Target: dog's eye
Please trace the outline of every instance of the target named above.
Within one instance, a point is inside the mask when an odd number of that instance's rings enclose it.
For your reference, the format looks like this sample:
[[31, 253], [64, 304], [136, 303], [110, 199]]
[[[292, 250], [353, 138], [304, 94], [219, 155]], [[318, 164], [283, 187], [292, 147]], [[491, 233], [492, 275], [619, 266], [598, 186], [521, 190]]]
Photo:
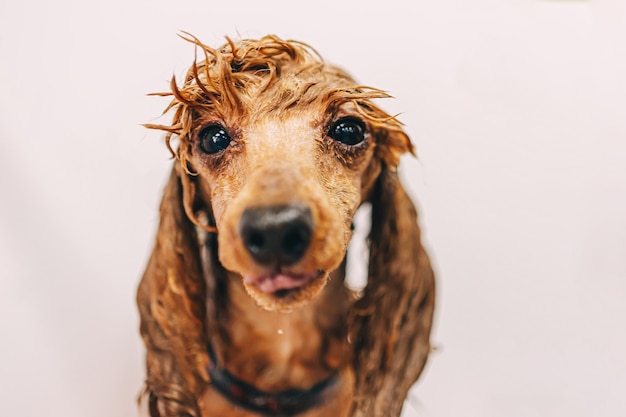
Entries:
[[329, 132], [329, 136], [333, 139], [347, 145], [356, 145], [362, 142], [365, 138], [365, 129], [364, 125], [360, 120], [351, 118], [345, 118], [338, 121], [332, 126]]
[[217, 125], [210, 125], [201, 129], [198, 135], [200, 148], [205, 152], [211, 154], [219, 152], [227, 148], [231, 141], [231, 138], [224, 127]]

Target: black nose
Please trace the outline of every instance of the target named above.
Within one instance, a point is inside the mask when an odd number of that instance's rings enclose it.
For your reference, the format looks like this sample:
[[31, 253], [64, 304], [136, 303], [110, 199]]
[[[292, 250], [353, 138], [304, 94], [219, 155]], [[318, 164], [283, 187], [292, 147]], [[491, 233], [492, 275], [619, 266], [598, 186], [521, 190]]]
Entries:
[[239, 231], [245, 246], [254, 259], [262, 265], [289, 265], [295, 263], [302, 257], [309, 245], [313, 230], [313, 221], [310, 209], [302, 205], [286, 205], [282, 206], [257, 207], [249, 208], [244, 211], [239, 224]]

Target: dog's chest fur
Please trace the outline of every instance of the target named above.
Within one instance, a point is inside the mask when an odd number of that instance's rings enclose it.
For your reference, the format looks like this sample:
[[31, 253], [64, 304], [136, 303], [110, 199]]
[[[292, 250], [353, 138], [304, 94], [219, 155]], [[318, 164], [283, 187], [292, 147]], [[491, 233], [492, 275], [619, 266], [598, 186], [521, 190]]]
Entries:
[[[228, 325], [228, 346], [216, 348], [225, 368], [244, 381], [249, 381], [262, 391], [278, 391], [293, 388], [308, 388], [332, 374], [347, 363], [346, 314], [348, 308], [349, 294], [339, 279], [332, 279], [320, 298], [308, 306], [286, 313], [262, 310], [248, 295], [241, 284], [241, 279], [229, 279]], [[319, 308], [318, 303], [324, 304], [325, 308]]]
[[[337, 388], [333, 390], [333, 397], [321, 407], [314, 408], [304, 413], [301, 417], [318, 417], [330, 415], [340, 417], [347, 415], [353, 390], [354, 376], [348, 364], [348, 350], [346, 332], [346, 318], [351, 296], [343, 283], [343, 277], [332, 277], [324, 291], [316, 301], [307, 306], [288, 313], [273, 312], [262, 310], [246, 292], [238, 277], [230, 276], [228, 287], [229, 301], [227, 309], [228, 321], [221, 327], [227, 330], [223, 343], [218, 343], [214, 348], [221, 366], [241, 380], [252, 384], [260, 390], [271, 392], [295, 388], [307, 389], [334, 374], [338, 374]], [[232, 404], [209, 385], [200, 402], [203, 416], [227, 415], [231, 417], [252, 417], [257, 415]], [[318, 303], [326, 307], [320, 309]]]

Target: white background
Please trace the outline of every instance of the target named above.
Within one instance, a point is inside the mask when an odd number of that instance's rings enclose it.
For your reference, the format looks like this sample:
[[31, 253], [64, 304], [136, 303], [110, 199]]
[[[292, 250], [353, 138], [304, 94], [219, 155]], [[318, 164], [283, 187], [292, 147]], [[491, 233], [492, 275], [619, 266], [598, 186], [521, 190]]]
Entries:
[[379, 103], [400, 116], [417, 147], [420, 159], [404, 157], [401, 173], [421, 210], [421, 220], [438, 275], [439, 291], [434, 341], [439, 347], [409, 399], [406, 415], [501, 417], [530, 416], [625, 416], [626, 406], [626, 3], [619, 1], [448, 0], [428, 1], [202, 1], [3, 1], [0, 7], [0, 416], [132, 417], [143, 376], [143, 356], [133, 295], [154, 239], [159, 196], [171, 163], [159, 133], [146, 131], [139, 124], [155, 121], [168, 99], [146, 97], [146, 93], [166, 90], [172, 74], [182, 75], [193, 59], [193, 47], [175, 35], [184, 29], [217, 47], [225, 35], [251, 37], [270, 33], [311, 43], [326, 59], [348, 69], [360, 82], [385, 89], [397, 98]]

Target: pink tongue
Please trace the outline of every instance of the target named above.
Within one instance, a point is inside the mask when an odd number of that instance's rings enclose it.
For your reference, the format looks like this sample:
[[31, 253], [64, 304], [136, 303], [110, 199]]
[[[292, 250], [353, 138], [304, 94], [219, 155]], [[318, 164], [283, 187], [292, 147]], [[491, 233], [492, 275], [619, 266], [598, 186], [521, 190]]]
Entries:
[[277, 274], [277, 275], [262, 277], [255, 279], [250, 277], [246, 277], [246, 281], [250, 282], [254, 282], [261, 291], [268, 294], [278, 292], [276, 291], [291, 289], [300, 287], [304, 285], [309, 281], [311, 277], [306, 275], [291, 275]]

